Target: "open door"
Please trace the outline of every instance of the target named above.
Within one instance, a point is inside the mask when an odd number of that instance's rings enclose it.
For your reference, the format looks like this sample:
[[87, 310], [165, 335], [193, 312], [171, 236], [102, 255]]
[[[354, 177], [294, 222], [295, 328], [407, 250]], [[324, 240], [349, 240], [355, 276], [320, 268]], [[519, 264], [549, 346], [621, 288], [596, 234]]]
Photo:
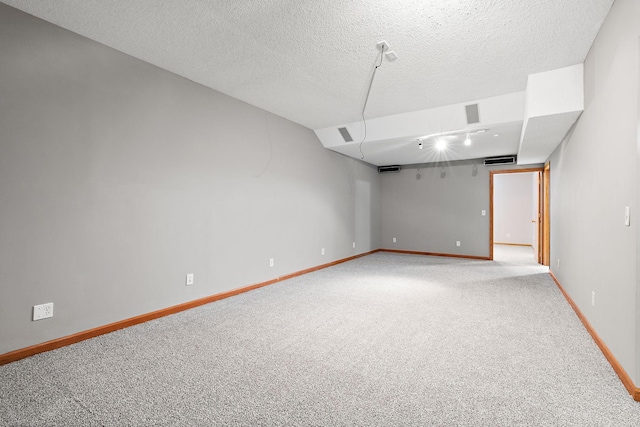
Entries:
[[541, 259], [541, 265], [550, 266], [550, 164], [548, 161], [544, 167], [542, 174], [541, 211], [541, 242], [540, 246], [542, 250], [540, 255]]
[[542, 206], [544, 205], [543, 194], [543, 171], [538, 171], [535, 176], [536, 198], [536, 205], [533, 213], [534, 217], [531, 221], [535, 223], [535, 245], [534, 247], [538, 264], [543, 264], [543, 226], [542, 221], [543, 217], [542, 212], [543, 211]]
[[549, 235], [548, 230], [549, 226], [548, 193], [548, 169], [545, 176], [545, 169], [541, 168], [522, 168], [524, 169], [504, 170], [500, 170], [490, 171], [490, 228], [489, 233], [490, 257], [493, 261], [494, 229], [494, 175], [501, 174], [511, 174], [534, 173], [534, 206], [535, 212], [530, 213], [534, 216], [531, 218], [532, 226], [531, 232], [534, 236], [533, 247], [535, 251], [536, 261], [540, 264], [549, 266]]

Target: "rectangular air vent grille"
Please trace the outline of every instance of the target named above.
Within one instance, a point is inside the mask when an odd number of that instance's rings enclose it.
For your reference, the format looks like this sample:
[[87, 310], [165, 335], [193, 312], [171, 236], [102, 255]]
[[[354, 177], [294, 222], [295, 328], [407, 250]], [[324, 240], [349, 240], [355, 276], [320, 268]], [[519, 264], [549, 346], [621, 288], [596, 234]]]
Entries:
[[345, 142], [352, 142], [353, 140], [353, 139], [348, 131], [346, 127], [340, 127], [342, 128], [338, 128], [338, 130], [342, 136]]
[[467, 124], [471, 124], [480, 123], [479, 115], [478, 104], [473, 104], [465, 106], [467, 119]]
[[502, 156], [498, 157], [486, 158], [484, 160], [484, 166], [500, 165], [515, 164], [516, 162], [516, 158], [518, 158], [515, 155], [511, 156]]
[[395, 173], [400, 171], [400, 166], [398, 165], [391, 165], [389, 166], [379, 166], [378, 168], [378, 172], [381, 173]]

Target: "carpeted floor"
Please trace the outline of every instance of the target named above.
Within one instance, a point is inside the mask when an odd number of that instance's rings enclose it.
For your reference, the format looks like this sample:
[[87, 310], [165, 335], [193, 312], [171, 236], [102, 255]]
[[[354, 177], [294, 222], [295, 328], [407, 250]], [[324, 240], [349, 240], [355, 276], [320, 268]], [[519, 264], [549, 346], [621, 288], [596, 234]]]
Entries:
[[548, 268], [538, 265], [535, 252], [531, 246], [516, 246], [500, 244], [495, 244], [493, 247], [493, 255], [494, 261], [505, 265], [518, 266], [536, 266], [540, 267], [540, 271], [548, 272]]
[[525, 247], [496, 254], [496, 262], [378, 253], [254, 291], [0, 367], [0, 426], [276, 426], [639, 426], [640, 404], [633, 401], [547, 273], [547, 269], [527, 260]]

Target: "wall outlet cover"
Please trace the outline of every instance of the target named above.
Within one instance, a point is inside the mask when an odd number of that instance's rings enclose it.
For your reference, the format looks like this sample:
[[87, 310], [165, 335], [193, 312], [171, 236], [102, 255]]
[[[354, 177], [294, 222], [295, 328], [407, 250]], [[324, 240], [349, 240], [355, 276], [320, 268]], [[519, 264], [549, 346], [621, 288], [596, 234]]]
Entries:
[[630, 207], [625, 207], [625, 215], [624, 220], [625, 226], [630, 226]]
[[33, 319], [34, 321], [43, 319], [53, 317], [53, 303], [48, 303], [44, 304], [38, 305], [33, 306]]

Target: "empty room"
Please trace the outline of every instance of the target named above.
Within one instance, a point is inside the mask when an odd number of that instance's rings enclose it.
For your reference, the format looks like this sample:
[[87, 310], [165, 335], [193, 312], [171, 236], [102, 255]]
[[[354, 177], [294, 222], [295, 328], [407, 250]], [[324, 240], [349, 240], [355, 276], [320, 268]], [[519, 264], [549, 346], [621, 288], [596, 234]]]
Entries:
[[0, 0], [0, 426], [225, 426], [229, 425], [400, 426], [636, 426], [640, 424], [640, 230], [637, 225], [640, 191], [640, 1], [608, 0], [282, 1], [234, 1]]

